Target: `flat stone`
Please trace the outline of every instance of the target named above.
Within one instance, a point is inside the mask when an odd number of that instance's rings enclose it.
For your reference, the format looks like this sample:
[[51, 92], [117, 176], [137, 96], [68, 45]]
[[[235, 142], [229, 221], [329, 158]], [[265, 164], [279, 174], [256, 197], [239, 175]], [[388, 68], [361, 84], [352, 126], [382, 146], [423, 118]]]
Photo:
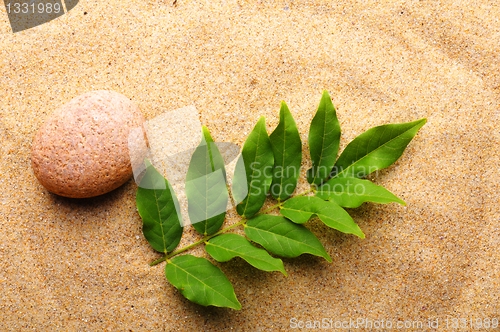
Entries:
[[[126, 97], [116, 92], [100, 90], [86, 93], [75, 98], [55, 111], [40, 128], [33, 141], [31, 160], [34, 173], [41, 184], [49, 191], [58, 195], [74, 198], [84, 198], [98, 196], [114, 190], [129, 180], [132, 175], [132, 164], [141, 162], [147, 151], [146, 144], [139, 143], [146, 142], [143, 125], [145, 120], [138, 108]], [[136, 148], [129, 152], [129, 143]], [[130, 143], [130, 137], [134, 137]]]

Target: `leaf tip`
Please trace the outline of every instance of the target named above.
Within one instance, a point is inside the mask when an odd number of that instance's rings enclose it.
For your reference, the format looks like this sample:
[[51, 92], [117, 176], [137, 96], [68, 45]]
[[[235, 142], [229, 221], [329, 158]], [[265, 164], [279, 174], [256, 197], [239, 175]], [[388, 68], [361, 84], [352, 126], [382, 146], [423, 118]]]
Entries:
[[427, 118], [423, 118], [419, 119], [413, 122], [416, 123], [419, 128], [423, 127], [427, 122]]
[[[213, 142], [213, 140], [210, 133], [209, 129], [204, 124], [202, 127], [202, 139], [201, 144], [203, 145], [207, 144], [205, 143], [209, 143]], [[203, 144], [204, 142], [205, 144]]]
[[234, 295], [234, 299], [230, 304], [219, 306], [220, 307], [225, 307], [236, 310], [241, 310], [242, 308], [242, 306], [238, 299], [237, 300], [235, 293]]
[[144, 158], [144, 164], [147, 169], [149, 167], [152, 166], [152, 164], [150, 160], [146, 158], [145, 160]]

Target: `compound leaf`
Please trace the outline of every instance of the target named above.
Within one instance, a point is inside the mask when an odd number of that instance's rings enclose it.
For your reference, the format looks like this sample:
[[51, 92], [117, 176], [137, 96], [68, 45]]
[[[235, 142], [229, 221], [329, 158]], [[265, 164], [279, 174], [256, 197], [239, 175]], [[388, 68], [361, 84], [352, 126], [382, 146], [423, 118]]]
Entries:
[[286, 201], [283, 205], [280, 211], [281, 214], [296, 223], [302, 224], [309, 220], [314, 214], [326, 225], [347, 234], [353, 234], [363, 239], [365, 236], [359, 227], [348, 213], [341, 207], [335, 203], [322, 200], [323, 199], [313, 196], [297, 196]]
[[317, 111], [311, 123], [308, 140], [312, 164], [312, 168], [307, 171], [307, 179], [309, 183], [318, 186], [328, 178], [335, 163], [339, 147], [341, 131], [334, 106], [327, 91], [324, 91]]
[[338, 159], [332, 172], [333, 177], [354, 177], [361, 178], [366, 176], [373, 172], [387, 167], [393, 164], [403, 153], [409, 143], [417, 133], [420, 128], [426, 123], [426, 118], [406, 123], [382, 125], [372, 128], [361, 134], [348, 144]]
[[246, 239], [241, 235], [227, 233], [227, 234], [218, 235], [207, 242], [205, 247], [210, 256], [219, 262], [225, 262], [235, 257], [240, 257], [256, 268], [265, 271], [280, 271], [286, 276], [282, 260], [281, 259], [270, 256], [268, 252], [263, 249], [258, 248], [254, 246]]
[[314, 234], [305, 227], [294, 223], [281, 216], [268, 215], [264, 214], [248, 220], [245, 226], [245, 233], [249, 239], [261, 245], [270, 252], [283, 257], [291, 258], [296, 257], [302, 254], [307, 253], [321, 257], [330, 262], [332, 261], [328, 254], [321, 243]]
[[143, 221], [143, 234], [152, 247], [159, 252], [166, 253], [176, 248], [181, 238], [183, 229], [180, 221], [178, 202], [174, 192], [169, 183], [149, 162], [146, 162], [146, 170], [144, 175], [139, 184], [136, 195], [136, 203], [139, 214]]
[[191, 301], [204, 306], [210, 306], [226, 307], [238, 310], [242, 307], [236, 297], [233, 286], [221, 270], [206, 259], [189, 255], [183, 255], [177, 256], [167, 261], [165, 272], [167, 280], [182, 293], [184, 297]]
[[188, 211], [191, 223], [198, 232], [204, 235], [210, 235], [218, 231], [224, 221], [226, 213], [226, 209], [229, 197], [226, 185], [226, 176], [223, 158], [212, 138], [207, 128], [203, 125], [202, 132], [202, 138], [201, 142], [194, 152], [191, 158], [186, 177], [186, 196], [188, 200]]
[[[247, 195], [237, 206], [237, 212], [241, 215], [248, 218], [258, 212], [264, 203], [272, 181], [272, 170], [274, 163], [274, 158], [270, 140], [266, 130], [265, 122], [265, 118], [261, 117], [244, 144], [241, 155], [243, 157], [238, 162], [242, 161], [244, 165], [246, 178], [247, 189]], [[236, 178], [235, 182], [240, 183], [244, 180]], [[236, 194], [239, 190], [234, 190], [233, 193]], [[235, 200], [239, 200], [235, 194]], [[241, 187], [241, 184], [236, 185]]]
[[296, 124], [285, 102], [282, 101], [280, 111], [280, 122], [276, 128], [270, 136], [270, 139], [274, 155], [274, 159], [273, 178], [270, 190], [272, 196], [277, 199], [284, 200], [291, 196], [296, 187], [302, 159], [302, 144]]
[[406, 205], [405, 202], [397, 197], [385, 188], [365, 179], [337, 177], [329, 180], [317, 189], [316, 196], [324, 200], [332, 201], [342, 207], [349, 208], [354, 208], [358, 207], [365, 202], [373, 202], [383, 204], [394, 202], [398, 203], [402, 205]]
[[[383, 125], [369, 129], [348, 144], [337, 160], [341, 131], [334, 106], [328, 92], [324, 91], [316, 113], [311, 122], [308, 139], [312, 166], [307, 172], [307, 178], [316, 196], [300, 196], [289, 198], [296, 188], [302, 155], [302, 144], [296, 124], [285, 102], [281, 103], [279, 124], [271, 135], [267, 134], [264, 116], [260, 118], [245, 142], [235, 168], [231, 188], [236, 210], [243, 218], [239, 225], [243, 225], [246, 237], [232, 233], [226, 233], [232, 226], [217, 234], [225, 218], [229, 198], [224, 161], [207, 128], [202, 127], [202, 140], [192, 156], [186, 178], [186, 192], [189, 216], [194, 228], [210, 240], [204, 240], [207, 253], [216, 261], [223, 262], [239, 257], [258, 269], [266, 271], [279, 271], [286, 275], [282, 260], [271, 256], [273, 254], [288, 258], [309, 254], [321, 257], [328, 261], [333, 261], [319, 240], [309, 229], [302, 225], [315, 216], [326, 225], [337, 230], [363, 238], [364, 234], [344, 208], [356, 208], [365, 202], [386, 203], [396, 202], [405, 206], [404, 202], [386, 189], [362, 178], [378, 170], [388, 167], [400, 158], [407, 146], [427, 120], [423, 119], [405, 123]], [[179, 244], [182, 234], [182, 223], [178, 201], [170, 183], [146, 160], [146, 169], [137, 191], [136, 199], [138, 211], [143, 221], [143, 233], [153, 248], [166, 255], [151, 264], [155, 265], [166, 260], [165, 275], [168, 281], [189, 300], [200, 305], [226, 307], [239, 310], [241, 305], [236, 297], [233, 286], [221, 270], [207, 259], [188, 255], [176, 255], [200, 243], [199, 241], [167, 256]], [[273, 197], [280, 201], [280, 216], [264, 214], [255, 216], [263, 205], [270, 190]]]

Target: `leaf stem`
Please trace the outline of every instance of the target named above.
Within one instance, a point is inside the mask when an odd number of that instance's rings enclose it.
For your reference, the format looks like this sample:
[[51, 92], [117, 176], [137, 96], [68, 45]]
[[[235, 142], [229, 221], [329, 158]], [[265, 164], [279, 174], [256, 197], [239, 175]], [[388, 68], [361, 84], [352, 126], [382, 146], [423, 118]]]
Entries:
[[[244, 216], [240, 221], [236, 223], [226, 227], [211, 235], [205, 236], [199, 240], [192, 243], [182, 248], [173, 251], [165, 255], [150, 263], [150, 266], [154, 266], [175, 256], [186, 251], [206, 242], [212, 238], [219, 235], [227, 232], [232, 229], [245, 224], [247, 220]], [[271, 206], [260, 213], [261, 214], [265, 214], [273, 210], [282, 206], [283, 202], [279, 201], [278, 203]], [[310, 193], [315, 191], [313, 187], [312, 187], [294, 196], [304, 196]]]
[[150, 266], [154, 266], [166, 260], [167, 258], [167, 256], [164, 256], [154, 261], [149, 264]]
[[204, 236], [203, 238], [188, 245], [182, 248], [175, 250], [168, 254], [150, 263], [150, 266], [154, 266], [175, 256], [199, 245], [206, 242], [212, 238], [216, 236], [224, 233], [230, 230], [246, 223], [247, 219], [246, 218], [242, 218], [239, 222], [224, 228], [215, 233], [211, 235]]

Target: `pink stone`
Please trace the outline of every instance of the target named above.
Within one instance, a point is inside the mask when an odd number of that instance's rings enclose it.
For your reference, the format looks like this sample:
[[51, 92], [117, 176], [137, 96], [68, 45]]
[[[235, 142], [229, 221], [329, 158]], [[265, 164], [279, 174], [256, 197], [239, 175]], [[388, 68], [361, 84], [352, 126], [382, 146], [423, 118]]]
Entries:
[[137, 107], [127, 97], [115, 92], [102, 90], [86, 93], [75, 98], [55, 111], [40, 128], [33, 141], [31, 161], [34, 173], [38, 180], [48, 191], [61, 196], [76, 198], [94, 197], [114, 190], [129, 180], [132, 175], [132, 163], [141, 161], [147, 151], [133, 151], [132, 158], [129, 149], [129, 135], [134, 128], [139, 128], [144, 133], [143, 125], [145, 120]]

